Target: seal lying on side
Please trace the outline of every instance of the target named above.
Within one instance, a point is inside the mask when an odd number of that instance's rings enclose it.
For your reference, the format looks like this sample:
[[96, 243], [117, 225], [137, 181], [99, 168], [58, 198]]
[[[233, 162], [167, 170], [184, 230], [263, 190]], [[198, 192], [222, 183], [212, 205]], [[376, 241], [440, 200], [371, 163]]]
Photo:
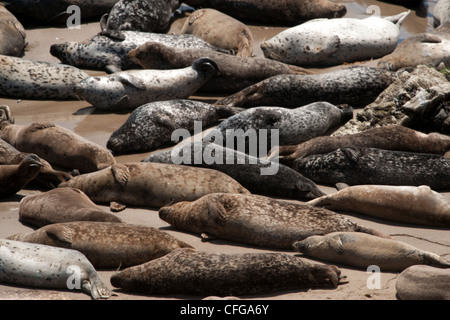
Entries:
[[118, 40], [114, 38], [99, 34], [84, 42], [68, 42], [50, 45], [50, 53], [57, 58], [63, 63], [75, 66], [84, 69], [100, 69], [110, 73], [118, 72], [124, 70], [139, 67], [131, 61], [128, 55], [130, 51], [147, 42], [160, 42], [172, 47], [181, 48], [196, 48], [219, 51], [224, 51], [193, 35], [174, 35], [133, 31], [121, 31], [120, 34], [124, 36], [125, 40]]
[[200, 58], [189, 67], [181, 69], [167, 70], [132, 70], [119, 72], [106, 76], [96, 76], [90, 77], [80, 82], [74, 87], [74, 91], [80, 99], [85, 100], [93, 105], [97, 109], [109, 111], [126, 110], [132, 110], [144, 104], [154, 101], [159, 101], [177, 99], [186, 99], [194, 93], [210, 78], [218, 71], [217, 63], [207, 58]]
[[204, 92], [225, 93], [234, 93], [258, 82], [279, 74], [313, 74], [314, 72], [308, 70], [297, 66], [289, 65], [274, 60], [254, 57], [241, 57], [216, 51], [192, 48], [176, 48], [157, 42], [148, 42], [130, 51], [129, 56], [132, 61], [146, 69], [172, 69], [183, 68], [191, 65], [196, 60], [202, 57], [206, 57], [211, 59], [216, 62], [219, 68], [220, 72], [211, 77], [198, 91]]
[[58, 248], [51, 246], [4, 239], [0, 239], [0, 277], [0, 282], [31, 287], [53, 288], [62, 289], [68, 289], [68, 283], [73, 284], [70, 279], [75, 272], [78, 277], [77, 281], [80, 281], [81, 290], [91, 295], [92, 299], [105, 299], [109, 298], [111, 294], [109, 288], [105, 285], [93, 266], [86, 258], [83, 254], [75, 250], [62, 248]]
[[387, 237], [378, 231], [362, 226], [337, 213], [321, 208], [315, 207], [301, 203], [279, 200], [257, 195], [222, 194], [207, 195], [195, 201], [190, 202], [184, 201], [159, 209], [159, 217], [170, 224], [176, 229], [203, 235], [203, 240], [216, 238], [273, 249], [285, 249], [292, 250], [292, 244], [296, 241], [302, 240], [312, 235], [322, 235], [337, 231], [356, 231], [368, 233], [383, 237]]
[[395, 16], [382, 18], [374, 15], [364, 19], [345, 18], [333, 19], [314, 19], [283, 31], [272, 38], [262, 42], [260, 46], [265, 57], [291, 64], [302, 66], [326, 66], [339, 65], [345, 62], [349, 63], [353, 62], [380, 58], [394, 51], [398, 42], [400, 25], [410, 12], [408, 11]]
[[[211, 144], [205, 141], [198, 141], [191, 144], [177, 146], [173, 149], [151, 154], [142, 161], [147, 162], [174, 163], [173, 158], [179, 164], [208, 168], [220, 171], [226, 174], [238, 182], [252, 193], [282, 197], [300, 200], [310, 200], [325, 195], [314, 182], [304, 177], [293, 169], [274, 162], [269, 162], [260, 158], [250, 156], [233, 149], [228, 149], [216, 144]], [[203, 155], [201, 161], [196, 161], [199, 154]], [[189, 155], [186, 159], [185, 153]], [[178, 158], [182, 161], [180, 164]], [[231, 154], [231, 158], [227, 157]]]
[[111, 150], [116, 154], [151, 151], [165, 144], [172, 143], [172, 135], [175, 129], [187, 129], [191, 135], [194, 131], [194, 121], [201, 121], [202, 126], [208, 126], [216, 124], [219, 120], [233, 115], [241, 111], [241, 109], [225, 107], [217, 107], [205, 102], [182, 99], [177, 100], [173, 100], [152, 102], [141, 106], [134, 110], [122, 126], [113, 132], [107, 142], [107, 148]]
[[62, 223], [76, 221], [91, 221], [108, 222], [123, 223], [124, 221], [120, 218], [103, 210], [90, 200], [88, 196], [78, 189], [68, 187], [64, 188], [61, 187], [37, 194], [24, 197], [20, 202], [19, 207], [19, 220], [24, 223], [39, 227], [56, 223]]
[[74, 84], [90, 76], [87, 73], [73, 66], [59, 64], [42, 61], [36, 61], [15, 57], [0, 55], [0, 95], [13, 98], [28, 99], [61, 100], [73, 100], [77, 98], [73, 91]]
[[253, 50], [253, 36], [250, 29], [243, 23], [234, 18], [214, 9], [201, 9], [193, 12], [187, 19], [181, 29], [180, 34], [192, 34], [220, 48], [234, 52], [236, 56], [251, 57]]
[[81, 221], [76, 222], [60, 223], [48, 225], [28, 234], [18, 234], [8, 237], [8, 239], [31, 243], [35, 243], [77, 250], [85, 255], [95, 268], [110, 268], [127, 267], [140, 264], [160, 257], [178, 248], [193, 248], [188, 244], [179, 240], [167, 233], [156, 228], [138, 225], [133, 225], [124, 223]]
[[319, 136], [304, 142], [297, 145], [280, 146], [277, 153], [270, 153], [270, 160], [277, 160], [284, 164], [291, 166], [296, 158], [303, 158], [315, 154], [321, 154], [328, 153], [340, 148], [348, 146], [359, 147], [368, 147], [389, 150], [403, 151], [423, 153], [429, 153], [443, 155], [450, 150], [450, 138], [446, 135], [438, 133], [432, 133], [426, 134], [406, 127], [401, 125], [386, 125], [388, 126], [377, 127], [353, 134], [330, 136]]
[[427, 251], [422, 250], [406, 243], [392, 239], [388, 239], [358, 232], [335, 232], [320, 236], [312, 236], [293, 244], [294, 248], [305, 256], [330, 262], [342, 264], [367, 270], [368, 266], [375, 265], [382, 271], [400, 272], [412, 265], [423, 264], [437, 266], [442, 268], [446, 268], [450, 267], [450, 262], [446, 261], [438, 255]]
[[294, 160], [294, 169], [315, 182], [319, 184], [333, 185], [337, 183], [345, 183], [350, 185], [365, 184], [392, 185], [403, 185], [414, 186], [427, 185], [434, 190], [450, 190], [450, 160], [439, 155], [422, 153], [404, 152], [361, 147], [345, 147], [326, 154], [314, 155]]
[[106, 203], [115, 202], [127, 205], [150, 207], [159, 207], [180, 201], [193, 201], [207, 194], [219, 192], [232, 193], [250, 193], [233, 179], [219, 171], [208, 169], [157, 163], [130, 162], [123, 164], [116, 163], [110, 167], [96, 172], [80, 175], [60, 184], [60, 187], [73, 187], [82, 190], [94, 202]]
[[323, 207], [335, 211], [353, 212], [360, 214], [372, 216], [387, 220], [429, 226], [450, 228], [450, 200], [444, 196], [432, 190], [427, 186], [420, 186], [418, 187], [408, 186], [364, 185], [358, 185], [345, 188], [333, 194], [326, 195], [308, 202], [308, 204], [319, 207]]
[[4, 4], [0, 4], [0, 36], [1, 40], [0, 47], [0, 54], [10, 56], [16, 56], [18, 57], [22, 55], [26, 45], [26, 35], [25, 30], [21, 23], [17, 20], [15, 16], [8, 11], [4, 6]]
[[396, 284], [397, 296], [403, 300], [450, 300], [450, 292], [448, 289], [450, 286], [450, 268], [444, 269], [423, 265], [414, 265], [405, 270], [397, 277]]
[[325, 101], [334, 104], [347, 104], [354, 107], [359, 106], [365, 106], [375, 100], [377, 96], [393, 82], [395, 78], [395, 73], [384, 70], [360, 66], [354, 66], [322, 74], [304, 75], [280, 75], [274, 76], [250, 86], [234, 94], [217, 101], [216, 105], [223, 105], [248, 108], [258, 106], [277, 106], [291, 108], [296, 108], [300, 106], [319, 101]]
[[29, 182], [36, 178], [42, 166], [40, 159], [36, 155], [30, 154], [25, 157], [19, 164], [13, 165], [0, 165], [0, 198], [8, 197], [13, 195], [28, 185]]
[[203, 252], [190, 249], [178, 249], [162, 257], [137, 266], [128, 268], [111, 276], [111, 284], [126, 291], [156, 295], [177, 294], [189, 294], [206, 296], [213, 295], [251, 295], [268, 293], [280, 291], [316, 288], [336, 288], [340, 282], [340, 270], [336, 266], [312, 264], [297, 257], [281, 253], [239, 253], [231, 254]]
[[325, 0], [284, 0], [280, 1], [264, 0], [242, 0], [238, 1], [232, 0], [186, 0], [185, 3], [196, 8], [199, 7], [212, 8], [241, 20], [262, 24], [291, 25], [296, 25], [305, 21], [316, 18], [338, 18], [344, 16], [347, 11], [346, 6], [343, 4]]

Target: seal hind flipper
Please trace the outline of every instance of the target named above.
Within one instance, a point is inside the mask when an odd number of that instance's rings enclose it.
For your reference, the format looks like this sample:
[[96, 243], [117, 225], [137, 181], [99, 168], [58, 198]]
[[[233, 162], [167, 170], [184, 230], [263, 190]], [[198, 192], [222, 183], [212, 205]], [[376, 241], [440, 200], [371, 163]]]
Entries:
[[108, 25], [108, 21], [109, 13], [106, 13], [101, 17], [100, 22], [101, 31], [99, 34], [103, 36], [105, 36], [113, 40], [115, 40], [124, 41], [126, 38], [124, 34], [121, 31], [117, 30], [113, 30], [109, 29]]
[[89, 275], [89, 280], [84, 280], [81, 287], [82, 291], [86, 292], [86, 293], [91, 295], [92, 299], [96, 300], [101, 299], [108, 299], [111, 295], [111, 293], [109, 289], [104, 283], [100, 277], [95, 271], [94, 267], [92, 267], [93, 271]]

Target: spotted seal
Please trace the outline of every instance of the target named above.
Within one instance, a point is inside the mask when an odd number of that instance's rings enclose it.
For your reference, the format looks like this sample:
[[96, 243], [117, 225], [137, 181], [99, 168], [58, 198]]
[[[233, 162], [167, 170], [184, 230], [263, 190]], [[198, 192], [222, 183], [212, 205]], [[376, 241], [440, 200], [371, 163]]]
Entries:
[[446, 261], [437, 254], [420, 249], [406, 243], [393, 239], [388, 239], [358, 232], [335, 232], [320, 236], [312, 236], [300, 241], [296, 241], [293, 245], [295, 249], [307, 257], [323, 260], [328, 262], [342, 264], [367, 270], [369, 266], [374, 265], [378, 266], [381, 271], [391, 271], [400, 272], [412, 265], [431, 265], [446, 268], [450, 267], [450, 262]]
[[214, 239], [215, 238], [267, 248], [293, 250], [292, 244], [311, 235], [321, 235], [337, 231], [355, 231], [364, 232], [380, 236], [385, 236], [380, 232], [360, 225], [341, 215], [326, 209], [315, 207], [301, 203], [275, 199], [259, 195], [220, 194], [207, 195], [195, 201], [185, 201], [176, 203], [170, 206], [160, 208], [158, 216], [176, 229], [202, 235], [203, 240]]
[[212, 76], [198, 91], [202, 92], [227, 93], [229, 94], [234, 93], [258, 82], [279, 74], [313, 74], [315, 73], [303, 68], [264, 58], [252, 57], [242, 57], [211, 50], [192, 48], [176, 48], [157, 42], [148, 42], [130, 51], [129, 56], [132, 61], [146, 69], [170, 69], [183, 68], [191, 65], [196, 60], [202, 57], [206, 57], [211, 59], [216, 62], [219, 68], [220, 72]]
[[95, 268], [110, 268], [127, 267], [140, 264], [160, 257], [178, 248], [193, 247], [163, 231], [156, 228], [140, 225], [122, 223], [83, 221], [75, 221], [77, 222], [57, 223], [48, 225], [30, 233], [15, 234], [7, 238], [13, 240], [54, 246], [77, 250], [85, 255]]
[[262, 42], [260, 46], [265, 57], [291, 64], [302, 66], [330, 66], [353, 62], [379, 58], [391, 53], [397, 47], [400, 25], [410, 12], [410, 10], [395, 16], [382, 18], [374, 15], [364, 19], [347, 18], [329, 19], [314, 19], [283, 31], [272, 38]]
[[105, 222], [124, 223], [122, 219], [104, 210], [91, 201], [88, 196], [78, 189], [67, 187], [63, 188], [61, 187], [44, 192], [27, 196], [22, 199], [19, 204], [19, 220], [24, 223], [37, 227], [41, 227], [49, 224], [70, 222], [75, 221], [94, 221]]
[[[105, 285], [95, 269], [82, 253], [75, 250], [44, 245], [5, 239], [0, 239], [0, 268], [2, 271], [0, 274], [0, 282], [30, 287], [53, 288], [68, 290], [68, 284], [89, 294], [94, 299], [105, 299], [109, 298], [111, 294], [109, 288]], [[72, 280], [73, 277], [80, 277]], [[81, 287], [77, 288], [78, 283]]]
[[180, 31], [181, 34], [192, 34], [220, 48], [234, 52], [236, 56], [251, 57], [253, 52], [253, 36], [251, 31], [247, 25], [232, 17], [219, 11], [212, 9], [200, 9], [193, 12], [186, 20]]
[[193, 63], [192, 66], [180, 69], [166, 70], [131, 70], [119, 72], [106, 76], [93, 76], [85, 79], [74, 86], [74, 91], [79, 98], [90, 103], [97, 109], [106, 111], [133, 110], [140, 106], [149, 102], [177, 99], [187, 99], [194, 93], [210, 78], [218, 71], [217, 63], [207, 58], [200, 58]]
[[0, 54], [10, 56], [16, 56], [18, 57], [22, 55], [27, 44], [26, 39], [26, 34], [25, 30], [23, 26], [17, 19], [17, 18], [6, 9], [3, 4], [0, 4], [0, 32], [2, 40], [0, 44]]
[[86, 72], [72, 66], [42, 61], [37, 61], [16, 57], [0, 55], [0, 95], [12, 98], [39, 100], [37, 99], [50, 100], [75, 100], [77, 98], [73, 91], [74, 85], [89, 76]]
[[162, 257], [137, 266], [131, 267], [111, 275], [111, 284], [126, 291], [156, 295], [175, 294], [189, 294], [206, 296], [213, 295], [250, 295], [289, 290], [300, 290], [315, 288], [336, 288], [342, 281], [340, 277], [341, 270], [334, 266], [313, 264], [292, 255], [281, 253], [236, 253], [232, 254], [203, 252], [190, 249], [177, 249]]
[[377, 96], [393, 82], [395, 78], [395, 74], [389, 71], [380, 69], [361, 66], [353, 66], [321, 74], [305, 75], [277, 75], [261, 81], [227, 97], [220, 99], [215, 103], [218, 105], [223, 105], [248, 108], [258, 106], [274, 106], [294, 108], [311, 103], [319, 101], [325, 101], [334, 104], [347, 104], [354, 107], [367, 105], [375, 100]]
[[72, 187], [80, 189], [94, 202], [104, 203], [117, 202], [121, 204], [148, 207], [160, 207], [174, 202], [195, 200], [206, 194], [218, 192], [243, 193], [250, 193], [233, 179], [221, 172], [209, 169], [158, 163], [129, 162], [124, 164], [117, 163], [105, 169], [96, 172], [80, 175], [60, 184], [59, 187]]
[[242, 110], [238, 108], [219, 107], [200, 101], [181, 99], [173, 100], [152, 102], [141, 106], [134, 110], [124, 123], [116, 130], [112, 133], [107, 142], [106, 146], [116, 154], [150, 151], [166, 144], [172, 143], [172, 135], [175, 129], [183, 129], [187, 130], [192, 134], [194, 131], [194, 121], [201, 121], [202, 126], [210, 126], [218, 123], [220, 119], [226, 118], [235, 114]]

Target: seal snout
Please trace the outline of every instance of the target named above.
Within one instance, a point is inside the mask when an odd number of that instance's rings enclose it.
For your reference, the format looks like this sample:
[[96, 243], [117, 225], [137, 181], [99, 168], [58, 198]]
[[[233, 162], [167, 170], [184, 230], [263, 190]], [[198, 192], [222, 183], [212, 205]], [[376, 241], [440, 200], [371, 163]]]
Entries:
[[67, 52], [68, 44], [63, 43], [61, 44], [52, 44], [50, 48], [50, 52], [52, 56], [59, 58], [61, 58], [64, 52], [65, 54], [66, 50]]

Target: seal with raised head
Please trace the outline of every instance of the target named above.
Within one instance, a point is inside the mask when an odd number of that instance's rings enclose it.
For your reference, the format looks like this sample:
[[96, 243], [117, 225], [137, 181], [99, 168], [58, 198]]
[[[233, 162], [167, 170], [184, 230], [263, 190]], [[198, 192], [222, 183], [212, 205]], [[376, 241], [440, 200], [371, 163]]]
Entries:
[[450, 159], [438, 155], [425, 153], [405, 152], [363, 147], [344, 147], [325, 154], [312, 155], [304, 158], [299, 158], [294, 161], [293, 168], [316, 183], [320, 184], [331, 185], [338, 183], [345, 183], [349, 185], [373, 184], [384, 185], [403, 185], [414, 186], [427, 185], [434, 190], [450, 190]]
[[238, 1], [232, 0], [186, 0], [185, 3], [196, 8], [200, 7], [207, 8], [212, 8], [241, 20], [262, 24], [273, 24], [286, 26], [297, 25], [308, 20], [318, 18], [338, 18], [344, 16], [348, 10], [344, 4], [326, 0], [284, 0], [280, 1], [264, 0], [242, 0]]
[[450, 292], [448, 289], [450, 286], [450, 268], [445, 269], [424, 265], [414, 265], [401, 272], [396, 281], [396, 286], [397, 296], [402, 300], [450, 300]]
[[314, 74], [314, 72], [308, 70], [297, 66], [289, 65], [270, 59], [254, 57], [242, 57], [211, 50], [192, 48], [176, 48], [157, 42], [148, 42], [130, 51], [129, 56], [132, 61], [146, 69], [170, 69], [183, 68], [191, 65], [196, 60], [202, 57], [206, 57], [211, 59], [216, 62], [219, 68], [220, 72], [212, 76], [198, 91], [202, 92], [227, 93], [229, 94], [234, 93], [258, 82], [279, 74]]
[[90, 103], [97, 109], [106, 111], [133, 110], [140, 106], [153, 101], [158, 101], [178, 99], [187, 99], [194, 93], [210, 78], [219, 71], [216, 63], [210, 59], [206, 58], [200, 58], [193, 63], [192, 66], [180, 69], [166, 70], [131, 70], [119, 72], [105, 76], [93, 76], [83, 80], [74, 86], [74, 91], [79, 98]]
[[25, 30], [23, 26], [17, 19], [13, 14], [6, 9], [3, 3], [0, 6], [0, 36], [1, 40], [0, 47], [0, 54], [10, 56], [16, 56], [18, 57], [22, 55], [27, 44], [26, 39], [26, 35]]
[[225, 52], [224, 50], [216, 47], [193, 35], [185, 35], [153, 33], [134, 31], [120, 31], [120, 34], [126, 39], [120, 40], [113, 37], [98, 34], [86, 41], [82, 42], [68, 42], [53, 44], [50, 48], [50, 53], [64, 63], [84, 69], [97, 69], [104, 70], [109, 73], [117, 72], [128, 69], [137, 68], [140, 66], [131, 61], [128, 55], [130, 51], [147, 42], [160, 42], [172, 47], [183, 48], [198, 48]]
[[30, 233], [15, 234], [7, 238], [13, 240], [54, 246], [77, 250], [86, 256], [95, 268], [112, 268], [127, 267], [144, 263], [151, 260], [158, 258], [178, 248], [192, 248], [192, 246], [172, 236], [168, 233], [152, 227], [122, 223], [83, 221], [58, 223], [48, 225]]
[[198, 251], [191, 249], [177, 249], [162, 257], [137, 266], [130, 267], [112, 275], [110, 280], [112, 285], [129, 292], [137, 292], [154, 295], [179, 294], [189, 294], [206, 296], [215, 295], [249, 295], [262, 294], [290, 290], [304, 290], [314, 288], [335, 288], [343, 282], [340, 278], [341, 271], [337, 266], [313, 264], [295, 256], [283, 253], [214, 253]]
[[242, 110], [238, 108], [221, 107], [198, 101], [183, 99], [158, 101], [145, 104], [135, 109], [124, 123], [118, 129], [113, 132], [107, 142], [107, 148], [111, 150], [115, 154], [151, 151], [163, 145], [172, 143], [172, 135], [175, 129], [184, 129], [193, 134], [195, 128], [194, 121], [201, 121], [202, 126], [210, 126], [216, 124], [220, 119], [227, 118]]
[[29, 182], [36, 178], [42, 166], [43, 166], [39, 158], [35, 154], [30, 154], [25, 157], [19, 164], [4, 165], [0, 165], [0, 198], [5, 198], [13, 195], [28, 185]]
[[72, 284], [76, 288], [77, 286], [70, 279], [75, 273], [79, 280], [80, 288], [77, 288], [88, 294], [94, 299], [105, 299], [109, 298], [111, 294], [109, 288], [105, 285], [95, 269], [83, 254], [76, 250], [61, 248], [45, 245], [5, 239], [0, 239], [0, 278], [0, 282], [30, 287], [63, 289], [68, 290], [68, 283]]
[[253, 52], [253, 36], [251, 31], [248, 26], [236, 19], [219, 11], [212, 9], [201, 9], [193, 12], [186, 20], [180, 31], [181, 34], [192, 34], [220, 48], [234, 52], [236, 56], [251, 57]]
[[431, 265], [446, 268], [450, 267], [450, 262], [445, 260], [437, 254], [420, 249], [406, 243], [393, 239], [388, 239], [358, 232], [335, 232], [320, 236], [312, 236], [300, 241], [293, 242], [293, 247], [300, 252], [306, 257], [323, 260], [329, 263], [336, 263], [359, 268], [366, 270], [369, 266], [374, 265], [378, 266], [381, 271], [400, 272], [413, 265]]
[[207, 194], [220, 192], [231, 193], [240, 193], [249, 194], [248, 190], [243, 187], [235, 180], [223, 173], [215, 170], [168, 164], [135, 162], [117, 163], [105, 169], [96, 172], [80, 175], [60, 184], [60, 187], [73, 187], [82, 190], [93, 202], [106, 203], [116, 202], [120, 204], [149, 207], [159, 207], [180, 201], [193, 201]]
[[43, 61], [37, 61], [16, 57], [0, 55], [0, 95], [12, 98], [40, 100], [73, 100], [78, 99], [73, 90], [75, 84], [90, 76], [76, 67]]
[[358, 133], [341, 135], [321, 136], [316, 137], [296, 145], [280, 146], [277, 152], [271, 153], [269, 158], [280, 162], [291, 167], [295, 159], [307, 157], [314, 154], [321, 154], [328, 153], [340, 148], [349, 146], [358, 147], [368, 147], [389, 150], [403, 151], [443, 155], [450, 150], [450, 137], [443, 134], [433, 132], [428, 134], [400, 125], [389, 125], [385, 126], [373, 128]]
[[159, 209], [159, 217], [178, 230], [201, 234], [204, 240], [215, 238], [267, 248], [293, 250], [292, 244], [296, 241], [302, 240], [312, 235], [323, 235], [331, 232], [342, 231], [355, 231], [368, 233], [384, 237], [389, 237], [378, 231], [362, 226], [339, 214], [326, 209], [314, 207], [303, 203], [280, 200], [258, 195], [245, 195], [220, 193], [207, 195], [195, 201], [185, 201], [176, 203]]
[[102, 209], [90, 200], [88, 196], [78, 189], [66, 187], [67, 188], [57, 188], [41, 193], [26, 196], [19, 202], [19, 220], [24, 223], [37, 227], [41, 227], [49, 224], [70, 222], [75, 221], [93, 221], [104, 222], [125, 223], [122, 219]]
[[450, 228], [450, 200], [443, 195], [432, 190], [427, 186], [399, 186], [377, 185], [358, 185], [348, 187], [331, 194], [309, 201], [308, 204], [319, 207], [323, 207], [335, 211], [351, 212], [375, 217], [390, 221], [394, 221], [417, 225]]
[[364, 19], [347, 18], [331, 19], [314, 19], [283, 31], [272, 38], [262, 42], [260, 46], [265, 57], [291, 64], [302, 66], [330, 66], [353, 62], [380, 58], [394, 51], [398, 42], [400, 25], [409, 13], [409, 11], [394, 16], [382, 18], [374, 15]]
[[249, 108], [259, 106], [275, 106], [293, 108], [319, 101], [325, 101], [334, 104], [347, 104], [354, 107], [361, 106], [365, 106], [375, 100], [381, 92], [389, 86], [395, 80], [395, 73], [385, 70], [361, 66], [353, 66], [321, 74], [303, 75], [276, 75], [259, 82], [225, 98], [220, 99], [215, 103], [218, 105], [223, 105]]

